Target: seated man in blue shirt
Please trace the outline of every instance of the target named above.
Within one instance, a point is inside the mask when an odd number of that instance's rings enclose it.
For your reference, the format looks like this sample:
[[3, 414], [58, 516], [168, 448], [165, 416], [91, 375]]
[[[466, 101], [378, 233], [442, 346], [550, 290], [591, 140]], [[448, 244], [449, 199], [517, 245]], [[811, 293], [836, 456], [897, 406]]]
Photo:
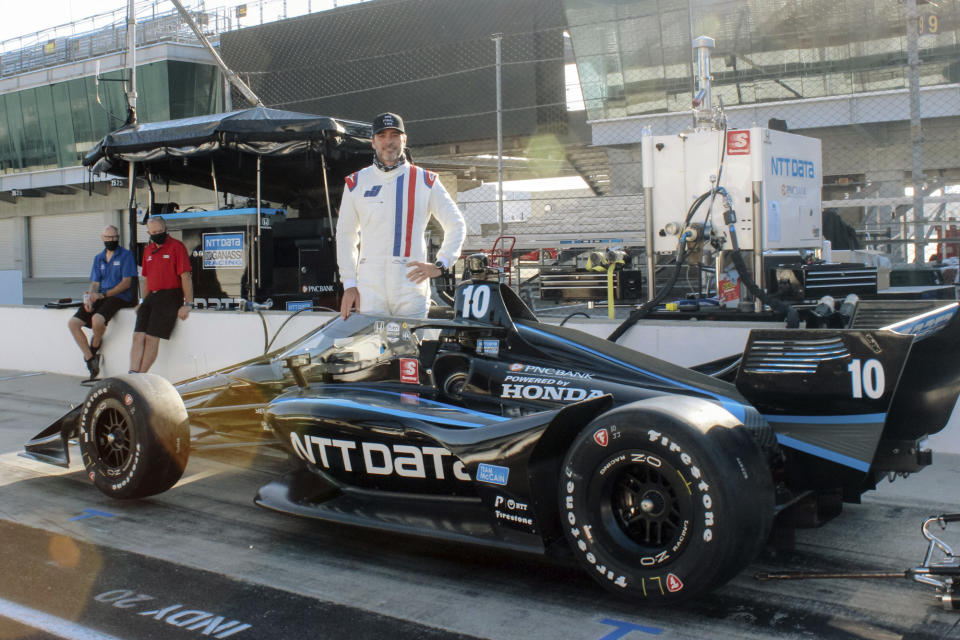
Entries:
[[[95, 256], [90, 277], [90, 288], [84, 297], [84, 303], [67, 324], [82, 353], [92, 381], [100, 372], [100, 349], [107, 324], [119, 309], [133, 306], [137, 303], [132, 285], [138, 274], [135, 258], [130, 251], [120, 246], [118, 229], [112, 225], [107, 225], [101, 235], [105, 250]], [[93, 333], [89, 345], [81, 327], [92, 328]]]

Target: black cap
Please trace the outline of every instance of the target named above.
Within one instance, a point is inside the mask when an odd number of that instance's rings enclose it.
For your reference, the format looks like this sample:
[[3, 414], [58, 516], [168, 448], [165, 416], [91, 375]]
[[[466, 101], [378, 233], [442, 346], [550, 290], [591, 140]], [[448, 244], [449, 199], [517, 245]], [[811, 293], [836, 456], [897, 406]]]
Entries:
[[405, 134], [403, 120], [399, 115], [388, 112], [377, 115], [373, 120], [372, 125], [374, 135], [386, 129], [395, 129]]

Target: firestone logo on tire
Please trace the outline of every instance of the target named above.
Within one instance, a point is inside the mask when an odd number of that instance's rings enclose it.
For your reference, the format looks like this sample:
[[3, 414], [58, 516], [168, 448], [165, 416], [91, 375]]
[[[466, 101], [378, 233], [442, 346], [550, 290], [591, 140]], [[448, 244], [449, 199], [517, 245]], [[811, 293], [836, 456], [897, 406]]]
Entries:
[[609, 433], [606, 428], [601, 428], [594, 433], [593, 436], [594, 441], [601, 446], [606, 447], [609, 442]]
[[668, 591], [674, 593], [682, 590], [684, 586], [682, 582], [679, 577], [672, 573], [668, 574], [666, 582]]

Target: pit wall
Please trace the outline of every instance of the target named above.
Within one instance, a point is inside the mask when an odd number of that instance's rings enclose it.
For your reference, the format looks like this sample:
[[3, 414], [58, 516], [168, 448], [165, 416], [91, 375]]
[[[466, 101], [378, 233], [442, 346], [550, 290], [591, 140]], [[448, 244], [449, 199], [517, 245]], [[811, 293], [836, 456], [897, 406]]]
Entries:
[[[175, 382], [260, 355], [264, 352], [264, 324], [268, 333], [268, 340], [274, 337], [281, 324], [292, 315], [286, 312], [238, 313], [193, 310], [186, 321], [179, 321], [170, 340], [161, 341], [157, 359], [150, 371]], [[47, 372], [86, 377], [87, 371], [80, 351], [68, 329], [68, 322], [77, 309], [48, 309], [32, 306], [0, 306], [0, 369]], [[103, 341], [101, 378], [126, 373], [130, 367], [129, 358], [135, 315], [133, 309], [123, 309], [110, 321]], [[326, 321], [332, 313], [303, 313], [290, 320], [271, 348], [290, 342]]]
[[[185, 321], [179, 321], [170, 340], [161, 341], [158, 358], [150, 371], [175, 382], [264, 354], [265, 342], [273, 339], [281, 325], [291, 317], [291, 313], [282, 311], [237, 312], [194, 310]], [[79, 349], [66, 326], [76, 309], [45, 309], [40, 306], [0, 306], [0, 369], [47, 372], [86, 377], [87, 372]], [[718, 338], [720, 329], [700, 325], [694, 333], [686, 323], [668, 323], [661, 327], [649, 325], [632, 329], [620, 340], [620, 344], [687, 366], [704, 362], [737, 352], [742, 349], [749, 331], [747, 327], [732, 327], [729, 323], [722, 327], [723, 338]], [[129, 368], [129, 353], [135, 317], [133, 309], [123, 309], [111, 320], [104, 338], [102, 377], [126, 373]], [[335, 314], [305, 312], [290, 319], [271, 348], [288, 344], [331, 318]], [[603, 338], [616, 327], [615, 321], [574, 319], [565, 325]]]
[[[176, 382], [261, 355], [265, 350], [266, 341], [273, 340], [281, 326], [292, 314], [283, 311], [235, 312], [197, 310], [192, 312], [187, 321], [179, 321], [170, 341], [161, 341], [158, 357], [150, 372]], [[86, 378], [87, 372], [81, 354], [66, 325], [76, 309], [45, 309], [39, 306], [0, 306], [0, 369], [64, 374]], [[665, 322], [661, 325], [647, 323], [631, 328], [617, 343], [684, 366], [711, 361], [741, 351], [750, 330], [746, 324], [724, 323], [714, 326], [706, 322]], [[101, 378], [127, 373], [129, 367], [129, 353], [135, 317], [133, 309], [123, 309], [112, 319], [104, 339]], [[336, 314], [304, 312], [290, 319], [270, 348], [288, 344], [327, 321]], [[937, 451], [960, 454], [960, 412], [955, 411], [944, 431], [929, 438], [929, 446]], [[618, 325], [614, 320], [572, 318], [564, 325], [604, 338]]]

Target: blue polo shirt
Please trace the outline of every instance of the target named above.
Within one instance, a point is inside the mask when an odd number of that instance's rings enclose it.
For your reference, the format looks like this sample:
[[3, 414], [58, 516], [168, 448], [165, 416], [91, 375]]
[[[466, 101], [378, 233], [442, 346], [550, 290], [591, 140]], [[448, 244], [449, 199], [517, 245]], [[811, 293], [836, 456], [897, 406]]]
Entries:
[[[133, 254], [123, 247], [118, 247], [114, 252], [111, 260], [107, 263], [106, 256], [106, 249], [95, 256], [90, 277], [91, 282], [98, 282], [100, 292], [104, 294], [122, 281], [126, 277], [136, 278], [138, 274], [137, 268]], [[133, 286], [117, 295], [117, 297], [129, 302], [133, 299]]]

